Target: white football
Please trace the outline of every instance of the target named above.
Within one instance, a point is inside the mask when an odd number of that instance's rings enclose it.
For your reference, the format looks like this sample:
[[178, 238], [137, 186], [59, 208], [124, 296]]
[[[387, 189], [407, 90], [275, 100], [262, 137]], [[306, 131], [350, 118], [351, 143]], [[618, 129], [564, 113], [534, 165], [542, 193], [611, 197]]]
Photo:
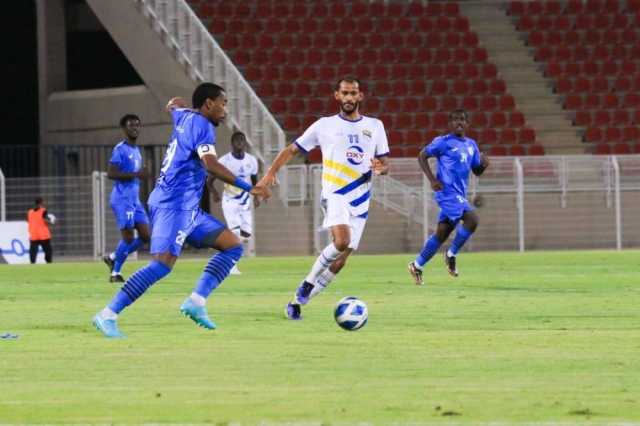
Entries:
[[57, 219], [55, 215], [51, 213], [48, 213], [47, 216], [51, 224], [55, 224]]
[[342, 328], [346, 330], [353, 331], [360, 329], [367, 323], [368, 315], [368, 310], [366, 304], [357, 298], [352, 296], [348, 296], [340, 300], [336, 306], [334, 313], [334, 317], [337, 324]]

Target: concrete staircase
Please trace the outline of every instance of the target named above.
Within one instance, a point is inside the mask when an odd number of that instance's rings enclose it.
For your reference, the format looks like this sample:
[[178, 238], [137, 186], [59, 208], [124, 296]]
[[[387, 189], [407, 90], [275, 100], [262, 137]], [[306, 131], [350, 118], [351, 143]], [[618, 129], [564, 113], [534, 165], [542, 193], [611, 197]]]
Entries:
[[527, 47], [504, 10], [505, 1], [469, 1], [459, 3], [462, 13], [468, 17], [471, 27], [478, 35], [481, 45], [487, 49], [489, 60], [497, 66], [499, 73], [506, 83], [508, 91], [514, 96], [518, 109], [524, 113], [529, 126], [535, 130], [539, 141], [544, 146], [546, 154], [581, 154], [585, 152], [578, 130], [572, 125], [571, 118], [562, 108], [560, 98], [553, 93], [550, 80], [544, 77], [534, 60], [531, 50]]

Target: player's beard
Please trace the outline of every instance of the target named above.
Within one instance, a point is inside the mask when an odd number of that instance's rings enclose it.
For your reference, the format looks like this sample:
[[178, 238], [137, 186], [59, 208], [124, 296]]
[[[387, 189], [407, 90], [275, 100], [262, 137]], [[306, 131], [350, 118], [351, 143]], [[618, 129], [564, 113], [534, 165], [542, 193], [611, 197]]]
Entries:
[[[341, 110], [344, 114], [349, 115], [353, 113], [359, 109], [359, 102], [345, 102], [340, 104]], [[349, 110], [345, 108], [345, 105], [353, 105], [353, 108]]]

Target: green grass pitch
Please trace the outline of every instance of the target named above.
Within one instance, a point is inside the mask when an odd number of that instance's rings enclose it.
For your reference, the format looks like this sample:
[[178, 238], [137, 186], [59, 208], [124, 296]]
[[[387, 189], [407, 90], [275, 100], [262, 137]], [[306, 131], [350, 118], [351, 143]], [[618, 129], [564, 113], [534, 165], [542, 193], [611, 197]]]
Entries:
[[[91, 317], [110, 300], [117, 287], [106, 282], [106, 268], [100, 263], [64, 263], [30, 266], [0, 266], [0, 331], [20, 334], [16, 340], [0, 340], [0, 423], [129, 423], [306, 424], [547, 423], [640, 423], [640, 251], [588, 251], [582, 252], [490, 253], [462, 254], [459, 259], [460, 278], [448, 277], [440, 256], [426, 269], [427, 286], [413, 286], [405, 268], [411, 255], [354, 256], [336, 282], [304, 309], [304, 321], [286, 321], [282, 309], [313, 261], [310, 257], [244, 259], [240, 265], [243, 275], [230, 277], [211, 297], [208, 307], [219, 328], [213, 332], [201, 329], [179, 314], [178, 307], [201, 272], [205, 259], [179, 261], [173, 272], [122, 314], [119, 324], [127, 339], [106, 340], [91, 325]], [[354, 294], [369, 304], [369, 323], [357, 332], [342, 331], [333, 321], [332, 311], [337, 300]], [[123, 271], [128, 275], [144, 263], [130, 262]]]

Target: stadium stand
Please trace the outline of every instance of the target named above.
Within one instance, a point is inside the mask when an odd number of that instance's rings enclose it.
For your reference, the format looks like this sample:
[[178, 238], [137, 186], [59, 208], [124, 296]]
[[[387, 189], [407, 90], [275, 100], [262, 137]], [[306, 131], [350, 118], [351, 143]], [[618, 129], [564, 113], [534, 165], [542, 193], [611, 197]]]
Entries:
[[284, 128], [291, 139], [298, 135], [321, 114], [333, 114], [337, 108], [329, 98], [335, 78], [349, 74], [357, 76], [366, 82], [364, 112], [383, 119], [389, 132], [392, 156], [414, 156], [421, 145], [446, 129], [448, 111], [461, 107], [470, 111], [473, 127], [470, 133], [490, 155], [544, 155], [544, 148], [536, 142], [536, 132], [528, 126], [494, 64], [489, 62], [487, 54], [456, 2], [402, 2], [362, 1], [290, 2], [282, 0], [255, 0], [236, 4], [221, 2], [215, 5], [201, 0], [189, 0], [190, 4]]
[[535, 57], [547, 77], [552, 79], [555, 92], [562, 97], [563, 107], [571, 116], [574, 125], [582, 129], [583, 140], [594, 154], [621, 154], [640, 153], [640, 29], [640, 0], [570, 0], [566, 2], [537, 0], [531, 2], [513, 1], [508, 4], [507, 13], [513, 17], [513, 22], [526, 38], [528, 44], [535, 49]]

